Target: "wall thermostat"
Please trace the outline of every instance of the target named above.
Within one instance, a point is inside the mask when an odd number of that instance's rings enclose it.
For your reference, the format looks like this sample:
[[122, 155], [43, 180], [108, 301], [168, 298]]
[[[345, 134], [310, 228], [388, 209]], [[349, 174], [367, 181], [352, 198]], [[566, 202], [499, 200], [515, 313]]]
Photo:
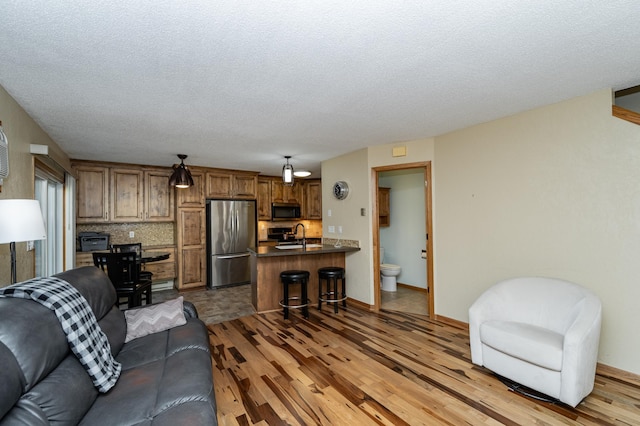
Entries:
[[333, 193], [336, 198], [340, 200], [344, 200], [347, 196], [349, 192], [349, 188], [347, 183], [343, 181], [338, 181], [334, 184], [333, 189]]

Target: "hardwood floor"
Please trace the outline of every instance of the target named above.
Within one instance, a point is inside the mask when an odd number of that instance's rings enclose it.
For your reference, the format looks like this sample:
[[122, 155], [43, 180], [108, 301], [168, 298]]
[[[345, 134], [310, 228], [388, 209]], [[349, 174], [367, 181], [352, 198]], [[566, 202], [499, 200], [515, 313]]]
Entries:
[[299, 312], [291, 312], [291, 320], [283, 320], [281, 312], [258, 314], [209, 325], [219, 423], [223, 425], [316, 425], [420, 425], [502, 424], [511, 425], [539, 424], [622, 425], [640, 424], [640, 384], [609, 374], [597, 375], [594, 391], [576, 409], [560, 404], [541, 402], [510, 391], [488, 370], [471, 364], [467, 330], [429, 319], [425, 316], [387, 311], [372, 313], [349, 307], [338, 314], [310, 309], [310, 320], [304, 320]]

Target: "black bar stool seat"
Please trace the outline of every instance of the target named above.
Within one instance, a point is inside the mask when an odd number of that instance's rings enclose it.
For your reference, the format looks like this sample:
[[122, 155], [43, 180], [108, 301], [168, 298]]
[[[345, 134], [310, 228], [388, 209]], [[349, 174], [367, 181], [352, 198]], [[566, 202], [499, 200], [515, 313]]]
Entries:
[[[334, 313], [338, 313], [338, 303], [341, 301], [345, 310], [347, 305], [346, 302], [346, 288], [345, 269], [341, 267], [324, 267], [318, 269], [318, 279], [319, 277], [318, 290], [319, 294], [318, 301], [318, 310], [321, 310], [322, 302], [333, 303], [334, 309]], [[338, 280], [341, 280], [341, 292], [338, 294]], [[322, 286], [324, 280], [326, 283], [326, 292], [323, 293]]]
[[[284, 319], [288, 319], [289, 313], [289, 308], [297, 309], [301, 308], [303, 313], [304, 318], [309, 318], [308, 309], [309, 302], [307, 290], [307, 285], [310, 275], [308, 271], [300, 270], [287, 270], [280, 273], [280, 278], [283, 284], [284, 298], [278, 303], [283, 307]], [[301, 284], [301, 295], [289, 297], [289, 285]], [[295, 304], [291, 304], [293, 301], [299, 301]]]

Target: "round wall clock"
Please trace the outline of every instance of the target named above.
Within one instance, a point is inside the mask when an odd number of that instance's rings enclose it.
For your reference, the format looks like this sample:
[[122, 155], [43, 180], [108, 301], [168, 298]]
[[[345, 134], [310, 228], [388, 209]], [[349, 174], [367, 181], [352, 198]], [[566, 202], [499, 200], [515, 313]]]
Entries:
[[333, 193], [336, 198], [340, 200], [344, 200], [347, 196], [349, 192], [349, 188], [347, 183], [343, 181], [338, 181], [334, 184], [333, 189]]

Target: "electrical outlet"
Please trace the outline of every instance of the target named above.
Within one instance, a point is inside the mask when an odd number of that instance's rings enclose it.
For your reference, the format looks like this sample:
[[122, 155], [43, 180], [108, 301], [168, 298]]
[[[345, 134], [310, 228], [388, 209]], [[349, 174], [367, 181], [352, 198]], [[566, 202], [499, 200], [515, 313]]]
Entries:
[[330, 217], [332, 216], [332, 211], [333, 210], [329, 209], [327, 211], [327, 216]]
[[328, 232], [331, 233], [335, 233], [335, 226], [331, 225], [329, 226], [328, 227]]
[[342, 234], [343, 230], [342, 226], [338, 226], [338, 234]]
[[129, 234], [129, 238], [133, 239], [134, 237], [135, 239], [135, 233], [134, 231], [130, 231]]

